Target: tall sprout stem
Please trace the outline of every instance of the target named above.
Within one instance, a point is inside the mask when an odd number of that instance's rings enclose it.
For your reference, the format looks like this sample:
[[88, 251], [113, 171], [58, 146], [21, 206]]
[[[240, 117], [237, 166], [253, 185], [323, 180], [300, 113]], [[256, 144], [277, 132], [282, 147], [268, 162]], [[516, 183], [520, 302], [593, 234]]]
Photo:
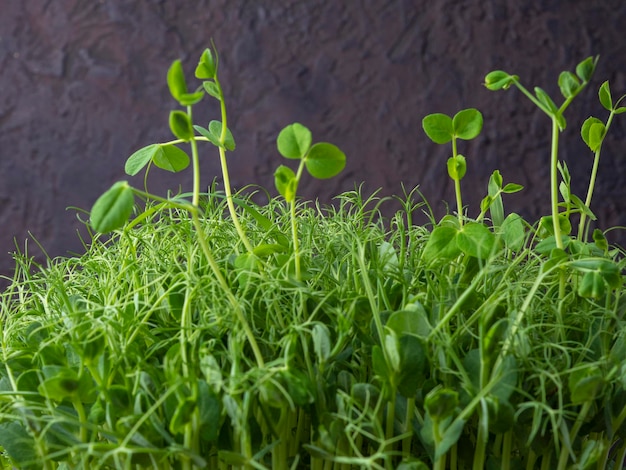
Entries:
[[[602, 144], [600, 145], [594, 154], [594, 160], [586, 197], [584, 205], [588, 208], [590, 208], [592, 197], [595, 187], [595, 182], [596, 182]], [[585, 237], [586, 239], [587, 233], [586, 220], [587, 214], [582, 211], [580, 218], [578, 234], [579, 241]], [[605, 125], [605, 133], [607, 133], [615, 114], [612, 110]]]
[[[192, 208], [186, 207], [191, 213], [192, 219], [199, 243], [203, 253], [210, 267], [227, 297], [236, 314], [238, 320], [242, 327], [255, 356], [257, 363], [260, 368], [264, 368], [264, 361], [257, 342], [253, 332], [243, 313], [241, 306], [232, 292], [217, 263], [205, 238], [203, 228], [199, 216], [199, 210], [198, 206], [199, 196], [199, 164], [197, 144], [195, 138], [191, 138], [191, 144], [194, 180], [194, 192], [192, 200]], [[230, 192], [227, 169], [225, 163], [225, 152], [223, 146], [220, 146], [220, 155], [223, 159], [224, 164], [222, 166], [225, 176], [225, 186], [227, 189], [227, 199], [231, 212], [233, 218], [233, 222], [237, 221], [236, 228], [238, 225], [238, 221], [232, 200], [232, 196]], [[225, 140], [226, 118], [224, 105], [222, 100], [222, 110], [224, 120], [222, 126], [222, 134], [220, 140], [223, 144]], [[252, 253], [252, 248], [244, 234], [239, 226], [238, 233], [243, 236], [242, 240]]]
[[234, 226], [242, 242], [249, 253], [253, 253], [253, 248], [240, 223], [233, 201], [231, 186], [226, 157], [225, 145], [227, 133], [227, 116], [226, 107], [221, 85], [216, 75], [214, 81], [219, 91], [220, 100], [220, 109], [222, 121], [222, 125], [221, 134], [219, 140], [219, 153], [225, 192], [226, 196], [227, 204]]
[[553, 227], [555, 240], [557, 248], [563, 249], [563, 242], [561, 236], [561, 229], [559, 221], [558, 196], [559, 189], [558, 178], [558, 156], [559, 134], [560, 130], [556, 117], [552, 117], [552, 133], [551, 156], [550, 174], [551, 184], [551, 206], [553, 221]]

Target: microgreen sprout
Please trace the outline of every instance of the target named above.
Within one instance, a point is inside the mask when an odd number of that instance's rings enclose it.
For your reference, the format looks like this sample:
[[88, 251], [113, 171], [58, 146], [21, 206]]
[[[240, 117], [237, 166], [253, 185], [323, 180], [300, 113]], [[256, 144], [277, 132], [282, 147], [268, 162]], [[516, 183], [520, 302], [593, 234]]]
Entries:
[[[554, 167], [560, 179], [556, 216], [531, 223], [505, 210], [503, 196], [523, 189], [493, 169], [476, 219], [463, 204], [460, 182], [466, 172], [466, 159], [457, 152], [457, 141], [477, 138], [484, 123], [480, 111], [466, 108], [452, 117], [437, 113], [423, 119], [424, 132], [437, 144], [453, 143], [447, 171], [455, 184], [456, 212], [437, 219], [417, 187], [396, 199], [401, 208], [388, 219], [382, 215], [389, 198], [363, 194], [361, 186], [338, 195], [333, 206], [299, 201], [298, 188], [305, 170], [315, 178], [331, 178], [344, 169], [346, 156], [334, 144], [314, 143], [311, 132], [298, 122], [285, 127], [276, 138], [280, 155], [299, 164], [295, 170], [281, 164], [274, 173], [278, 195], [256, 205], [252, 193], [231, 191], [225, 155], [236, 147], [228, 126], [215, 51], [204, 51], [195, 72], [202, 86], [189, 90], [179, 61], [168, 70], [168, 86], [180, 108], [169, 113], [169, 126], [176, 139], [140, 148], [125, 163], [129, 176], [146, 170], [143, 190], [118, 181], [96, 201], [86, 222], [90, 235], [83, 254], [36, 263], [26, 248], [15, 253], [16, 271], [0, 301], [0, 467], [31, 470], [94, 469], [342, 470], [365, 468], [380, 470], [543, 469], [621, 469], [626, 455], [626, 306], [624, 288], [625, 253], [596, 229], [588, 243], [586, 233], [601, 145], [614, 116], [626, 111], [612, 96], [607, 82], [600, 87], [599, 99], [610, 115], [605, 122], [591, 116], [582, 126], [582, 138], [596, 155], [585, 202], [572, 194], [570, 169], [558, 159]], [[147, 173], [152, 165], [175, 173], [192, 165], [192, 192], [163, 197], [148, 192]], [[200, 193], [199, 142], [217, 146], [226, 190]], [[596, 62], [588, 60], [558, 80], [568, 103], [589, 79]], [[219, 101], [221, 118], [203, 127], [193, 124], [191, 109], [207, 95]], [[538, 90], [530, 98], [550, 115], [559, 130], [565, 126], [562, 110]], [[486, 82], [493, 88], [521, 87], [517, 77], [493, 71]], [[415, 225], [412, 213], [426, 207], [431, 224]], [[570, 236], [572, 214], [581, 214], [578, 237]], [[563, 238], [559, 249], [553, 225], [557, 218]]]
[[565, 100], [559, 107], [548, 94], [542, 88], [534, 87], [534, 95], [520, 83], [518, 75], [512, 75], [500, 70], [490, 72], [486, 75], [484, 83], [486, 88], [494, 91], [509, 88], [512, 84], [516, 87], [550, 118], [552, 123], [552, 141], [550, 155], [551, 218], [552, 230], [557, 248], [563, 249], [561, 222], [562, 217], [559, 213], [558, 155], [559, 145], [559, 134], [567, 127], [564, 113], [575, 97], [584, 89], [591, 79], [596, 67], [598, 57], [589, 57], [578, 64], [576, 68], [576, 74], [565, 70], [558, 77], [558, 86]]
[[283, 157], [300, 161], [296, 172], [287, 166], [281, 165], [277, 168], [274, 175], [276, 188], [290, 206], [292, 233], [295, 261], [295, 273], [296, 279], [301, 279], [301, 268], [297, 228], [296, 205], [296, 194], [303, 171], [305, 167], [310, 175], [319, 179], [327, 179], [335, 176], [345, 168], [346, 155], [335, 145], [328, 143], [317, 143], [312, 145], [312, 135], [309, 129], [298, 123], [293, 123], [282, 130], [279, 134], [277, 140], [277, 147], [279, 152]]

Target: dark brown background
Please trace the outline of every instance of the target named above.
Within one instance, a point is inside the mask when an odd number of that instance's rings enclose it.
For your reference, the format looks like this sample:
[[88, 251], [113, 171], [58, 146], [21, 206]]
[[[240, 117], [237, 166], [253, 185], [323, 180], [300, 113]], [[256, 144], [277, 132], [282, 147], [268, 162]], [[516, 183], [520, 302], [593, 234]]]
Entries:
[[[624, 37], [626, 3], [621, 0], [465, 0], [255, 0], [158, 1], [154, 0], [0, 0], [0, 273], [10, 274], [13, 264], [9, 253], [22, 246], [30, 230], [52, 257], [80, 249], [76, 212], [67, 206], [86, 208], [117, 179], [125, 179], [123, 163], [135, 149], [156, 141], [169, 140], [168, 111], [174, 106], [164, 78], [171, 61], [180, 57], [190, 77], [200, 54], [213, 38], [221, 54], [220, 73], [238, 149], [229, 156], [233, 183], [237, 188], [254, 182], [273, 189], [273, 170], [282, 162], [275, 149], [275, 137], [282, 127], [296, 120], [310, 127], [316, 140], [327, 140], [340, 146], [348, 156], [348, 167], [337, 179], [321, 182], [307, 179], [301, 187], [302, 196], [327, 198], [364, 181], [367, 193], [381, 186], [383, 195], [400, 194], [402, 181], [409, 187], [417, 184], [440, 214], [446, 208], [441, 200], [454, 201], [453, 189], [444, 167], [450, 149], [430, 143], [421, 130], [421, 118], [434, 111], [452, 114], [466, 106], [482, 109], [486, 124], [480, 138], [458, 148], [468, 158], [468, 175], [462, 183], [471, 214], [476, 214], [491, 171], [500, 169], [506, 181], [524, 184], [526, 191], [505, 198], [506, 211], [516, 210], [532, 221], [548, 211], [549, 120], [516, 90], [493, 93], [481, 86], [485, 73], [500, 68], [519, 75], [528, 87], [539, 85], [556, 97], [558, 73], [590, 55], [602, 55], [592, 85], [569, 107], [567, 129], [562, 135], [561, 157], [570, 165], [575, 191], [583, 198], [593, 157], [579, 138], [580, 123], [590, 114], [607, 119], [597, 99], [597, 88], [608, 78], [616, 96], [626, 92], [626, 53]], [[618, 117], [603, 150], [598, 188], [592, 205], [603, 228], [626, 223], [626, 163], [623, 115]], [[154, 192], [190, 187], [190, 171], [177, 175], [153, 172], [149, 184]], [[202, 156], [203, 184], [220, 174], [216, 153], [205, 145]], [[216, 102], [206, 100], [195, 113], [201, 124], [218, 116]], [[615, 230], [611, 237], [623, 243], [623, 233]], [[141, 187], [140, 175], [130, 181]]]

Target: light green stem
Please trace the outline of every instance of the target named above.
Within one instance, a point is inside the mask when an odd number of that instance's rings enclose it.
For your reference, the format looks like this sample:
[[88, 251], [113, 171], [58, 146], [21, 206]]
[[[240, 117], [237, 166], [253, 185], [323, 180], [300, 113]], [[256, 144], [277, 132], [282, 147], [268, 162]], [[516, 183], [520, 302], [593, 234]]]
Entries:
[[[596, 182], [602, 144], [601, 143], [594, 155], [594, 160], [585, 202], [585, 207], [590, 208], [592, 197]], [[580, 241], [587, 236], [586, 231], [586, 220], [587, 214], [583, 212], [580, 217], [578, 236], [578, 240]], [[605, 133], [607, 132], [612, 122], [615, 113], [612, 110], [611, 112], [605, 126]]]
[[560, 131], [556, 117], [552, 117], [552, 133], [551, 156], [550, 172], [551, 188], [551, 206], [553, 221], [553, 227], [555, 240], [557, 248], [563, 249], [563, 244], [561, 236], [561, 230], [559, 220], [558, 197], [558, 155], [559, 133]]
[[214, 81], [219, 91], [221, 116], [222, 120], [222, 127], [219, 142], [219, 149], [220, 161], [227, 203], [232, 220], [236, 230], [247, 251], [252, 254], [253, 248], [241, 225], [234, 206], [230, 181], [226, 157], [225, 143], [227, 134], [227, 116], [225, 103], [221, 85], [216, 75]]

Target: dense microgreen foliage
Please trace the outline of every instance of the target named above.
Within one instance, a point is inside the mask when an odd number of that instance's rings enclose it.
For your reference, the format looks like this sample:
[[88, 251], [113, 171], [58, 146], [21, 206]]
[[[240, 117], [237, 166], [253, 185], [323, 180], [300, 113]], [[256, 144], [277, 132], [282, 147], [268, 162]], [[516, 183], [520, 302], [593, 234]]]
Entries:
[[[0, 464], [6, 469], [279, 469], [344, 470], [360, 468], [389, 470], [536, 469], [621, 469], [626, 455], [626, 299], [624, 295], [624, 250], [611, 246], [601, 229], [590, 231], [591, 201], [601, 147], [615, 115], [625, 112], [605, 81], [598, 92], [601, 107], [610, 113], [606, 121], [591, 116], [582, 124], [581, 136], [595, 156], [586, 200], [573, 195], [568, 165], [555, 158], [557, 140], [553, 140], [551, 164], [556, 174], [556, 210], [532, 224], [505, 210], [504, 197], [524, 189], [493, 169], [479, 208], [463, 207], [460, 182], [468, 171], [465, 157], [457, 152], [457, 141], [478, 138], [484, 124], [481, 112], [470, 107], [453, 115], [433, 114], [424, 117], [423, 130], [434, 143], [453, 146], [446, 168], [455, 185], [457, 212], [437, 219], [417, 188], [393, 199], [365, 196], [360, 189], [341, 193], [330, 207], [299, 199], [298, 187], [305, 169], [313, 178], [330, 179], [345, 169], [346, 155], [334, 144], [313, 141], [312, 133], [300, 123], [290, 124], [277, 134], [277, 151], [287, 161], [274, 172], [277, 195], [259, 203], [263, 193], [232, 192], [225, 153], [235, 150], [235, 140], [228, 126], [215, 49], [205, 49], [196, 67], [197, 89], [189, 89], [181, 62], [175, 61], [166, 75], [171, 96], [182, 108], [171, 111], [168, 122], [175, 140], [148, 145], [129, 156], [124, 170], [132, 177], [145, 170], [144, 190], [118, 181], [95, 202], [85, 226], [91, 231], [83, 254], [36, 264], [26, 249], [15, 254], [16, 272], [0, 298]], [[485, 85], [492, 90], [517, 86], [551, 117], [557, 133], [566, 126], [562, 111], [590, 80], [597, 62], [589, 58], [557, 79], [565, 101], [560, 107], [539, 87], [532, 96], [514, 76], [498, 70], [487, 75]], [[151, 165], [176, 173], [192, 166], [192, 192], [161, 197], [148, 192], [147, 175]], [[200, 143], [220, 155], [224, 191], [200, 191]], [[194, 124], [192, 108], [207, 95], [218, 102], [220, 117], [204, 126]], [[415, 224], [415, 215], [423, 211], [431, 216], [427, 226]], [[382, 215], [390, 201], [395, 201], [396, 213]]]

